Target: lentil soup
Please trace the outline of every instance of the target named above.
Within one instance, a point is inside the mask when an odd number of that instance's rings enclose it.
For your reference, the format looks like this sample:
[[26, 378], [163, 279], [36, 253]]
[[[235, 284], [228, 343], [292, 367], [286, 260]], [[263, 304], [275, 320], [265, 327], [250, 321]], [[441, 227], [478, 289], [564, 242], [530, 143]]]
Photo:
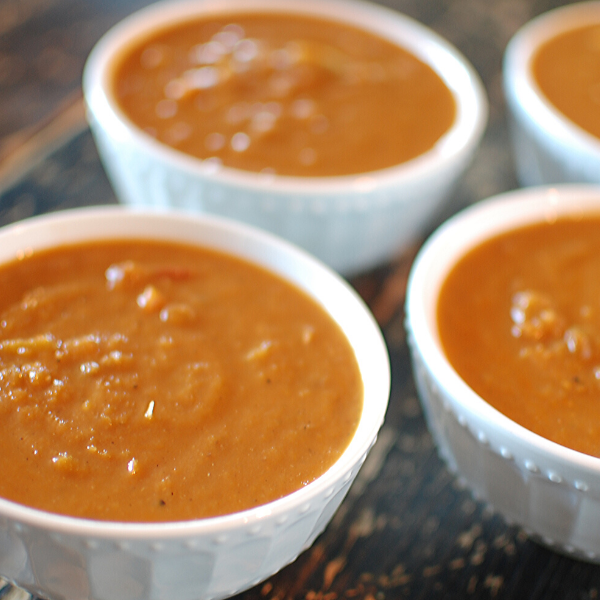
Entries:
[[37, 252], [0, 266], [0, 472], [0, 496], [47, 511], [94, 519], [118, 521], [178, 521], [231, 513], [269, 502], [303, 487], [326, 471], [345, 450], [355, 431], [362, 412], [363, 384], [351, 346], [333, 319], [311, 299], [290, 284], [256, 266], [221, 253], [182, 245], [144, 241], [116, 241], [91, 243]]
[[242, 170], [293, 176], [342, 176], [392, 167], [430, 150], [454, 121], [456, 109], [452, 93], [433, 69], [397, 44], [347, 24], [298, 14], [244, 13], [225, 16], [208, 16], [191, 20], [155, 32], [146, 39], [132, 43], [115, 62], [112, 79], [116, 100], [130, 120], [161, 142], [199, 158]]
[[596, 23], [574, 29], [556, 36], [541, 46], [533, 58], [532, 65], [534, 76], [540, 88], [549, 101], [573, 122], [593, 135], [600, 139], [600, 23]]
[[600, 456], [600, 264], [600, 217], [591, 216], [580, 219], [559, 218], [556, 222], [533, 225], [505, 233], [482, 244], [464, 256], [449, 274], [441, 289], [438, 304], [438, 328], [444, 351], [459, 375], [480, 397], [517, 423], [554, 442], [593, 456]]

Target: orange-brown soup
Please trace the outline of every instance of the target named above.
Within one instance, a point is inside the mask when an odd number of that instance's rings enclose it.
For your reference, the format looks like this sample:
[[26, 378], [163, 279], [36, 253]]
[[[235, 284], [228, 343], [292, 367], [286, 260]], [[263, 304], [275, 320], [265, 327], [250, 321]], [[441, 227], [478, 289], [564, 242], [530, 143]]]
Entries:
[[484, 243], [467, 254], [451, 271], [441, 290], [438, 307], [439, 334], [448, 359], [465, 382], [482, 398], [514, 421], [550, 440], [590, 455], [600, 456], [600, 217], [589, 216], [580, 220], [562, 219], [509, 232]]
[[533, 59], [532, 66], [534, 76], [540, 88], [549, 101], [573, 122], [595, 136], [600, 138], [600, 22], [563, 33], [548, 41], [538, 50]]
[[294, 14], [240, 14], [227, 17], [206, 16], [154, 33], [150, 37], [125, 49], [115, 64], [112, 80], [116, 100], [129, 119], [161, 142], [199, 158], [243, 170], [294, 176], [337, 176], [367, 172], [395, 166], [428, 151], [450, 127], [456, 114], [453, 95], [433, 69], [394, 43], [347, 24]]
[[202, 249], [152, 242], [114, 241], [37, 252], [0, 268], [0, 496], [48, 511], [94, 519], [124, 521], [175, 521], [232, 513], [274, 500], [306, 485], [328, 469], [344, 451], [355, 432], [362, 410], [362, 381], [352, 348], [334, 320], [300, 290], [259, 268], [232, 257]]

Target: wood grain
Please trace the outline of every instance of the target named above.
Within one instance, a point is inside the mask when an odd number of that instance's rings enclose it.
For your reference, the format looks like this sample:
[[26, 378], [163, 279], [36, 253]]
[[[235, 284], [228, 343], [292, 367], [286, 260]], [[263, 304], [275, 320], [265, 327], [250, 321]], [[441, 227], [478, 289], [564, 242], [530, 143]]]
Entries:
[[[437, 599], [598, 599], [600, 567], [563, 557], [535, 543], [518, 527], [507, 524], [487, 506], [473, 499], [439, 459], [423, 418], [415, 390], [403, 324], [407, 276], [419, 247], [418, 243], [387, 264], [354, 278], [351, 282], [372, 309], [388, 344], [392, 373], [392, 391], [386, 421], [375, 446], [339, 511], [315, 544], [287, 568], [240, 596], [246, 600]], [[105, 29], [128, 13], [148, 2], [141, 0], [15, 0], [0, 2], [0, 132], [0, 226], [36, 214], [78, 206], [116, 202], [85, 123], [78, 78], [89, 49]], [[434, 28], [458, 47], [476, 65], [490, 97], [490, 121], [481, 148], [438, 221], [479, 199], [516, 187], [501, 87], [501, 59], [505, 44], [518, 27], [532, 17], [558, 4], [557, 0], [379, 0], [383, 4], [403, 12]], [[28, 600], [30, 596], [0, 580], [0, 597], [4, 600]], [[54, 65], [54, 77], [26, 65], [43, 64], [62, 55], [65, 65]]]

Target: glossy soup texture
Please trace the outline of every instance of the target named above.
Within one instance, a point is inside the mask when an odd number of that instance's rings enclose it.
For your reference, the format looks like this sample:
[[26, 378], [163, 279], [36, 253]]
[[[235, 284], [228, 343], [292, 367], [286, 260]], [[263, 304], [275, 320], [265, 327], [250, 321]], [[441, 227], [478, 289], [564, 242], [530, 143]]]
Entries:
[[271, 274], [235, 258], [202, 249], [150, 242], [114, 242], [60, 248], [23, 257], [0, 268], [0, 485], [1, 497], [56, 513], [113, 521], [177, 521], [230, 513], [272, 501], [304, 486], [326, 471], [344, 451], [355, 431], [362, 412], [363, 384], [352, 348], [334, 320], [308, 296]]
[[560, 34], [543, 45], [534, 56], [532, 67], [535, 78], [540, 88], [549, 101], [573, 122], [600, 139], [600, 23], [596, 23]]
[[442, 288], [438, 308], [439, 334], [448, 359], [465, 382], [482, 398], [514, 421], [554, 442], [590, 455], [600, 456], [600, 216], [590, 216], [579, 220], [562, 219], [509, 232], [484, 243], [469, 253], [452, 270]]
[[388, 41], [346, 24], [293, 14], [238, 14], [228, 17], [209, 17], [189, 21], [155, 33], [125, 50], [116, 62], [112, 77], [114, 93], [124, 113], [141, 128], [165, 144], [202, 159], [243, 170], [294, 176], [336, 176], [368, 172], [394, 166], [428, 151], [450, 127], [455, 117], [455, 99], [436, 72], [410, 53]]

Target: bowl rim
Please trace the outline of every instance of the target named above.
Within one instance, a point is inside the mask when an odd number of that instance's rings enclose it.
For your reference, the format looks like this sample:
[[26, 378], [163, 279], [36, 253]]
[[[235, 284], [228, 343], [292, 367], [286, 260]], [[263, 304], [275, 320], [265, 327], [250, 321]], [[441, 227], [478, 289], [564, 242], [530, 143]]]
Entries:
[[509, 41], [505, 49], [502, 69], [505, 95], [514, 112], [523, 118], [522, 114], [547, 135], [557, 139], [559, 144], [565, 144], [586, 154], [600, 156], [600, 140], [595, 136], [571, 120], [548, 100], [533, 75], [531, 65], [539, 46], [559, 34], [596, 22], [600, 25], [600, 0], [590, 0], [558, 7], [548, 11], [530, 20], [518, 30]]
[[585, 214], [600, 217], [600, 185], [588, 184], [562, 184], [554, 186], [540, 186], [518, 189], [493, 196], [464, 209], [443, 223], [426, 241], [415, 258], [408, 281], [406, 306], [407, 328], [411, 341], [439, 387], [447, 393], [455, 412], [471, 417], [480, 425], [484, 424], [504, 439], [511, 441], [534, 456], [544, 456], [553, 464], [576, 468], [581, 473], [598, 475], [600, 471], [600, 457], [594, 457], [558, 444], [520, 425], [493, 407], [471, 389], [455, 370], [443, 352], [436, 325], [436, 307], [440, 289], [453, 265], [469, 251], [485, 241], [505, 232], [535, 223], [554, 220], [563, 216]]
[[[139, 540], [183, 538], [220, 534], [297, 511], [332, 487], [345, 474], [360, 468], [361, 463], [376, 439], [386, 413], [390, 390], [390, 367], [387, 347], [379, 326], [365, 303], [354, 289], [340, 275], [305, 251], [274, 235], [251, 226], [218, 216], [198, 214], [172, 209], [143, 209], [117, 205], [70, 209], [33, 217], [0, 228], [0, 265], [25, 252], [81, 242], [125, 238], [154, 239], [193, 244], [230, 254], [262, 267], [304, 291], [338, 322], [354, 350], [364, 384], [364, 407], [355, 435], [339, 459], [324, 473], [305, 487], [269, 503], [232, 514], [192, 520], [159, 522], [129, 522], [94, 520], [48, 512], [0, 498], [0, 517], [43, 529], [68, 535], [84, 535], [111, 539], [116, 536]], [[358, 341], [369, 347], [368, 351], [356, 345]], [[350, 336], [347, 327], [353, 327], [359, 323]]]
[[[457, 155], [468, 154], [481, 138], [486, 128], [489, 110], [486, 92], [477, 72], [463, 54], [448, 41], [428, 27], [397, 11], [362, 0], [286, 0], [285, 4], [278, 0], [162, 0], [133, 13], [108, 30], [94, 46], [84, 66], [83, 87], [88, 119], [104, 122], [113, 134], [145, 148], [162, 161], [218, 182], [224, 181], [257, 190], [266, 189], [292, 193], [316, 190], [333, 194], [349, 188], [367, 191], [379, 185], [389, 185], [399, 180], [413, 181], [428, 176], [435, 165], [440, 168], [455, 161]], [[324, 177], [303, 177], [263, 174], [222, 166], [217, 167], [155, 140], [136, 125], [124, 114], [110, 94], [110, 71], [113, 59], [120, 54], [122, 46], [129, 47], [152, 31], [183, 21], [190, 13], [195, 15], [236, 12], [264, 11], [311, 14], [360, 27], [400, 44], [434, 69], [451, 91], [455, 99], [457, 114], [453, 124], [430, 150], [410, 160], [393, 167], [351, 175]]]

